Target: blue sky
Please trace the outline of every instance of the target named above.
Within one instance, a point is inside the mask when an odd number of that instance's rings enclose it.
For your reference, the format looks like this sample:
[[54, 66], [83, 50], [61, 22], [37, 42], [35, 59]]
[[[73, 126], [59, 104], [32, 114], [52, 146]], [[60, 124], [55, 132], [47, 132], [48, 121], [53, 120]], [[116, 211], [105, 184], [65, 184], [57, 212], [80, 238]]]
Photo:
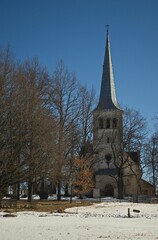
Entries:
[[38, 57], [41, 63], [47, 67], [50, 73], [54, 70], [57, 61], [63, 59], [70, 71], [74, 71], [79, 81], [89, 87], [93, 86], [96, 90], [96, 94], [99, 95], [105, 46], [106, 32], [106, 23], [110, 25], [109, 31], [117, 97], [118, 101], [122, 106], [127, 106], [139, 110], [144, 117], [146, 117], [151, 126], [155, 122], [151, 119], [158, 115], [158, 17], [158, 0], [0, 0], [0, 47], [5, 48], [9, 43], [17, 60], [22, 60], [28, 58]]

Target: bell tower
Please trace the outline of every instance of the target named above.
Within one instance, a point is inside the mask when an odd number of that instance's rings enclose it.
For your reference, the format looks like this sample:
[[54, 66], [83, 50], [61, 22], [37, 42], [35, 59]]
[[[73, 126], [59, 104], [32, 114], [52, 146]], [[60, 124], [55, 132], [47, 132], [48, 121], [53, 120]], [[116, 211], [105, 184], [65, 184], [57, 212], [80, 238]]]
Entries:
[[117, 101], [115, 87], [113, 70], [111, 54], [110, 47], [110, 41], [109, 37], [108, 28], [107, 29], [106, 44], [104, 60], [103, 67], [102, 77], [99, 102], [97, 106], [93, 112], [93, 149], [96, 154], [95, 177], [95, 188], [93, 193], [94, 197], [105, 196], [113, 196], [117, 195], [117, 186], [115, 181], [112, 176], [116, 175], [116, 171], [113, 160], [114, 159], [113, 154], [112, 147], [113, 143], [118, 150], [122, 142], [122, 117], [123, 111], [121, 110]]

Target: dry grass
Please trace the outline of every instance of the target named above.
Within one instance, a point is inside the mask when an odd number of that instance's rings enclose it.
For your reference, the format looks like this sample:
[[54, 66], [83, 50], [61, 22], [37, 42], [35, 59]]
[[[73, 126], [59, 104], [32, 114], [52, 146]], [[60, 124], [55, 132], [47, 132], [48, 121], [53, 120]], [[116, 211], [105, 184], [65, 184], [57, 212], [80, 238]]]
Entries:
[[91, 202], [87, 202], [89, 201], [84, 202], [84, 201], [79, 202], [75, 201], [71, 203], [68, 201], [58, 201], [52, 200], [47, 201], [41, 200], [34, 200], [30, 203], [25, 200], [18, 201], [12, 200], [7, 199], [2, 201], [2, 208], [11, 211], [31, 211], [50, 212], [65, 212], [63, 211], [67, 208], [84, 206], [88, 206], [94, 204]]

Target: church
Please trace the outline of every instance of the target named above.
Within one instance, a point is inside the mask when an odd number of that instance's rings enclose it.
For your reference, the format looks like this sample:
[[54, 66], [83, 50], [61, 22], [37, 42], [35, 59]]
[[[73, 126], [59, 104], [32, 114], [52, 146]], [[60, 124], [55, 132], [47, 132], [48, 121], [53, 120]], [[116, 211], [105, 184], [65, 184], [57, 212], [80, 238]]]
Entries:
[[[93, 112], [93, 151], [95, 155], [96, 161], [94, 168], [94, 172], [95, 186], [93, 190], [93, 197], [97, 197], [108, 196], [118, 197], [118, 191], [119, 193], [117, 178], [118, 172], [118, 168], [116, 168], [116, 161], [122, 161], [118, 159], [115, 153], [121, 148], [123, 140], [123, 110], [121, 109], [117, 100], [114, 79], [112, 60], [110, 48], [110, 43], [109, 34], [107, 29], [106, 43], [104, 60], [99, 101], [97, 106]], [[130, 153], [123, 153], [123, 158], [128, 158], [128, 162], [132, 167], [131, 169], [125, 160], [127, 166], [123, 166], [121, 170], [122, 178], [123, 196], [132, 196], [138, 194], [142, 194], [153, 195], [154, 190], [152, 185], [141, 178], [139, 155], [139, 152], [134, 152]]]

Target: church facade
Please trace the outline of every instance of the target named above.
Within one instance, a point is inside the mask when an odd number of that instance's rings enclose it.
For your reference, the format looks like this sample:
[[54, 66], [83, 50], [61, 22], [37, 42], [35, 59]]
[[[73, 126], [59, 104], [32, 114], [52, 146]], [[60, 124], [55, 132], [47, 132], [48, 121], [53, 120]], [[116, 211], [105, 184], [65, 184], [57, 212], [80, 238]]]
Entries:
[[[120, 107], [117, 100], [114, 79], [112, 60], [111, 56], [109, 34], [107, 30], [106, 45], [104, 59], [99, 102], [97, 106], [93, 112], [93, 150], [95, 154], [96, 162], [94, 168], [95, 187], [93, 190], [93, 197], [111, 196], [118, 197], [118, 184], [116, 180], [117, 178], [118, 170], [115, 163], [118, 161], [115, 151], [120, 152], [123, 141], [123, 111]], [[139, 154], [137, 153], [128, 154], [128, 162], [132, 162], [132, 171], [128, 166], [123, 168], [122, 172], [122, 176], [123, 186], [124, 195], [133, 195], [138, 194], [138, 185], [140, 186], [142, 183], [141, 177], [139, 178], [140, 171], [139, 160]], [[151, 187], [150, 191], [152, 196], [153, 189]], [[125, 158], [127, 157], [127, 153], [123, 153]], [[138, 179], [141, 181], [138, 184]]]

